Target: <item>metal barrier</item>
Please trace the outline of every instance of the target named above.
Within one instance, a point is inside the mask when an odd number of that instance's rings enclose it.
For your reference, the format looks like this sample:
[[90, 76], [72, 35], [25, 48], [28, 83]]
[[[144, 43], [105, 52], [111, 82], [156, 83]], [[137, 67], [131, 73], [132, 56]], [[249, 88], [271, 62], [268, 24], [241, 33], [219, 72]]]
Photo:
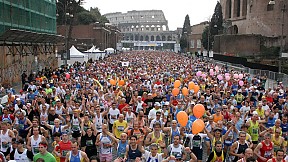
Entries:
[[283, 73], [279, 73], [273, 72], [266, 70], [256, 69], [252, 69], [244, 66], [240, 64], [232, 64], [232, 63], [215, 60], [213, 60], [215, 64], [221, 64], [219, 65], [227, 66], [231, 69], [233, 69], [237, 71], [241, 71], [244, 73], [248, 73], [252, 76], [266, 76], [267, 78], [267, 79], [266, 83], [265, 88], [269, 88], [269, 87], [273, 88], [277, 86], [279, 82], [282, 82], [284, 86], [284, 87], [288, 87], [288, 75]]

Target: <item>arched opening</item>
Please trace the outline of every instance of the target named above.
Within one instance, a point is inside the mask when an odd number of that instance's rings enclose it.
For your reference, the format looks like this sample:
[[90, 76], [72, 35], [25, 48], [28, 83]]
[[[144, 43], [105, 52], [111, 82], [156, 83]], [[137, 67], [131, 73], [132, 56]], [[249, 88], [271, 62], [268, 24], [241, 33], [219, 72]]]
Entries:
[[[129, 41], [129, 36], [126, 36], [125, 40]], [[131, 38], [130, 39], [131, 41]]]
[[166, 41], [166, 36], [162, 36], [162, 41]]
[[232, 5], [231, 0], [227, 0], [226, 2], [226, 6], [225, 17], [227, 18], [231, 18], [232, 14]]
[[161, 41], [161, 39], [159, 35], [156, 36], [156, 41]]
[[141, 34], [140, 39], [141, 42], [142, 40], [143, 42], [144, 38]]
[[162, 25], [162, 30], [165, 31], [167, 30], [165, 25]]
[[172, 36], [168, 36], [167, 41], [172, 41]]
[[236, 17], [240, 17], [240, 10], [241, 2], [240, 1], [242, 0], [235, 0], [234, 3], [234, 9], [233, 16]]
[[132, 41], [134, 40], [134, 36], [132, 34], [130, 37], [131, 42]]
[[235, 25], [233, 27], [233, 34], [238, 34], [238, 27], [239, 26]]
[[152, 34], [150, 41], [154, 41], [154, 36]]
[[139, 34], [135, 35], [135, 41], [139, 41], [139, 35], [137, 35]]
[[242, 16], [246, 16], [247, 14], [247, 0], [243, 0], [242, 9]]
[[149, 41], [149, 36], [146, 35], [145, 37], [145, 41]]

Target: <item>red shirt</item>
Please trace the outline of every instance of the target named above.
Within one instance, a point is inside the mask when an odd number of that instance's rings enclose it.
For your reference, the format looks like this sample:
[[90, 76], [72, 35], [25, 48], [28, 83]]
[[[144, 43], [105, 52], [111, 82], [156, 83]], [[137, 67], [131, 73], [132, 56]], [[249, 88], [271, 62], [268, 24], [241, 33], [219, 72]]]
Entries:
[[[124, 103], [124, 104], [119, 104], [118, 109], [119, 109], [121, 115], [122, 114], [122, 112], [124, 109], [123, 109], [124, 107], [127, 106], [128, 104]], [[126, 111], [128, 111], [126, 110]], [[125, 108], [126, 109], [126, 108]]]
[[[262, 141], [261, 144], [262, 142], [262, 148], [260, 150], [260, 156], [261, 156], [267, 159], [268, 160], [272, 158], [272, 154], [273, 146], [271, 141], [268, 146], [267, 144], [266, 146], [265, 142]], [[266, 161], [262, 161], [259, 157], [257, 160], [259, 162], [264, 162]]]
[[7, 114], [9, 115], [2, 114], [4, 115], [0, 116], [0, 121], [2, 121], [4, 119], [8, 119], [12, 121], [14, 121], [15, 118], [14, 117], [12, 114]]
[[56, 147], [56, 151], [57, 151], [61, 154], [60, 161], [61, 162], [65, 162], [66, 156], [66, 155], [70, 150], [71, 152], [71, 141], [69, 141], [65, 143], [62, 141], [60, 141]]

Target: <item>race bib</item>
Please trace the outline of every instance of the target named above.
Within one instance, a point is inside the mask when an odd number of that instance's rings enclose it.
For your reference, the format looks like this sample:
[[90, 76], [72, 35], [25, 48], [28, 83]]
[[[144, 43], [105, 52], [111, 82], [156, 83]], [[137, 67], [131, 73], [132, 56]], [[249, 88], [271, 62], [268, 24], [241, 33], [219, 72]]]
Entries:
[[19, 129], [23, 130], [24, 128], [24, 124], [19, 124]]
[[72, 130], [73, 131], [79, 131], [79, 126], [77, 125], [73, 125]]
[[66, 156], [69, 151], [70, 150], [62, 150], [62, 157], [66, 157]]
[[86, 140], [86, 146], [93, 146], [93, 141], [91, 140]]
[[176, 156], [178, 154], [180, 154], [180, 152], [171, 152], [171, 155]]
[[272, 154], [271, 151], [265, 151], [264, 156], [264, 158], [270, 158]]
[[115, 115], [111, 115], [111, 119], [116, 119], [117, 116]]
[[118, 126], [117, 128], [119, 132], [123, 132], [124, 130], [124, 126]]
[[253, 128], [252, 130], [252, 134], [258, 134], [258, 128]]
[[103, 148], [106, 149], [110, 148], [110, 143], [103, 143]]
[[34, 154], [40, 153], [39, 152], [39, 147], [33, 147]]
[[8, 148], [9, 147], [9, 143], [4, 144], [4, 142], [2, 142], [2, 148]]
[[201, 141], [199, 140], [193, 140], [192, 143], [193, 147], [200, 147], [201, 143]]
[[54, 125], [54, 121], [49, 121], [50, 125]]

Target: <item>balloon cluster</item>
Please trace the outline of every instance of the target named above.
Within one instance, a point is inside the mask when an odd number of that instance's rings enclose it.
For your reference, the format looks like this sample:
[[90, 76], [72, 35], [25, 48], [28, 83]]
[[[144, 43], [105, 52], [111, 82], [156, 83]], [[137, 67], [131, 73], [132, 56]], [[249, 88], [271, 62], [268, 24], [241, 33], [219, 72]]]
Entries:
[[[117, 81], [113, 79], [111, 79], [110, 78], [109, 83], [114, 86], [117, 84]], [[123, 80], [119, 80], [118, 83], [119, 86], [121, 86], [125, 85], [125, 81]]]

